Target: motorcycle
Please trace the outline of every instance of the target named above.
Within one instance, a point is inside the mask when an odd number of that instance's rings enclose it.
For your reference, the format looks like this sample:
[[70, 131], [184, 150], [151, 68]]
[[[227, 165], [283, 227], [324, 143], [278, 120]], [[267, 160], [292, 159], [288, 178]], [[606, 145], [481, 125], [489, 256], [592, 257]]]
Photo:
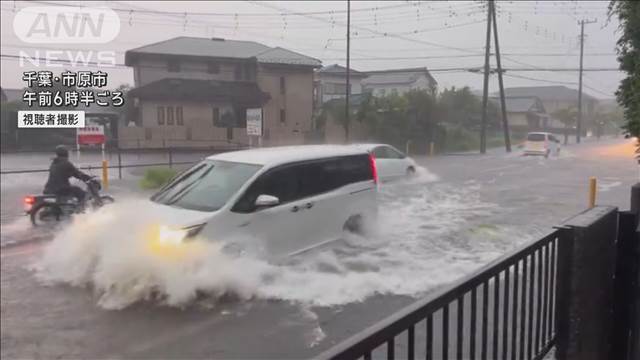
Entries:
[[33, 226], [53, 225], [65, 219], [70, 218], [73, 214], [82, 213], [86, 210], [87, 206], [92, 209], [96, 209], [108, 204], [112, 203], [116, 200], [108, 195], [101, 195], [100, 191], [102, 187], [100, 181], [93, 177], [83, 182], [86, 184], [86, 193], [84, 204], [80, 204], [77, 198], [70, 196], [62, 196], [53, 194], [33, 195], [29, 195], [24, 198], [25, 212], [30, 218]]

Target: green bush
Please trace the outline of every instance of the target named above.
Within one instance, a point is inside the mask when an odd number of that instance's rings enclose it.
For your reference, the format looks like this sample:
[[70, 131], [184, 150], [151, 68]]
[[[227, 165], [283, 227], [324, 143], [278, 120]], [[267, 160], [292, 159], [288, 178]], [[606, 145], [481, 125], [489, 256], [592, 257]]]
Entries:
[[177, 171], [171, 168], [152, 168], [145, 171], [144, 175], [139, 184], [141, 188], [146, 189], [156, 189], [161, 187], [170, 181], [177, 173]]

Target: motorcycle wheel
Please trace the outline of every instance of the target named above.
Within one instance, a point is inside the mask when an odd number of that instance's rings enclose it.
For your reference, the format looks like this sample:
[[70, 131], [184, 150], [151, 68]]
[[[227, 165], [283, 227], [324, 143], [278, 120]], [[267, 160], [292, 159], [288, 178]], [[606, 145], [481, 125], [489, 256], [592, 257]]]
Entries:
[[55, 224], [59, 222], [61, 218], [62, 210], [59, 206], [45, 203], [38, 205], [31, 211], [30, 218], [33, 226], [42, 226]]

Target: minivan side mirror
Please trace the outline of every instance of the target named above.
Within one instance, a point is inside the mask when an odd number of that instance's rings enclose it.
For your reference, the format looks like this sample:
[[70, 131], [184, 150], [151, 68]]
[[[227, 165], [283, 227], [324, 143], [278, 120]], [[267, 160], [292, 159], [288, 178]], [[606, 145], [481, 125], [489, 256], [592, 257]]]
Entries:
[[256, 208], [269, 207], [274, 206], [279, 204], [279, 198], [271, 195], [270, 195], [263, 194], [258, 196], [255, 202], [255, 206]]

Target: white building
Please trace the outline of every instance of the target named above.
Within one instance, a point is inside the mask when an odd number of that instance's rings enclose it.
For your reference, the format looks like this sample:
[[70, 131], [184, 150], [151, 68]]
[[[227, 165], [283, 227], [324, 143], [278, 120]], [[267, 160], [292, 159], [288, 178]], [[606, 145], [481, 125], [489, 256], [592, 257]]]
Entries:
[[362, 80], [362, 85], [364, 92], [369, 92], [376, 96], [383, 96], [395, 94], [400, 95], [404, 94], [412, 90], [427, 90], [435, 94], [437, 90], [437, 82], [431, 75], [425, 66], [420, 68], [414, 68], [396, 69], [373, 71], [366, 72], [367, 77]]
[[[321, 104], [334, 99], [345, 98], [347, 93], [346, 76], [346, 68], [337, 64], [333, 64], [322, 68], [316, 72], [316, 99]], [[355, 95], [361, 94], [363, 91], [361, 81], [368, 76], [367, 74], [350, 69], [350, 94]]]

